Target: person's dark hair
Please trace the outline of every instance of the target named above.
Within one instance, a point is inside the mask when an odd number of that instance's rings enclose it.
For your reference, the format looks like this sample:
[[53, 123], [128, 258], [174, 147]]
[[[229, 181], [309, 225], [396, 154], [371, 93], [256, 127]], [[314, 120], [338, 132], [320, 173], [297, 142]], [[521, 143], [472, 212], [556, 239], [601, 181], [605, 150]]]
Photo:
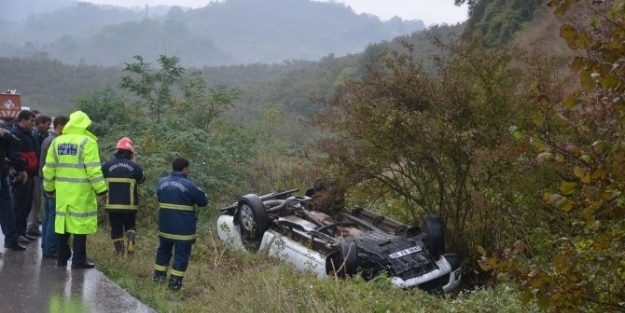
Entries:
[[189, 165], [189, 161], [184, 158], [180, 157], [177, 157], [172, 163], [172, 167], [173, 171], [177, 172], [181, 172], [183, 169], [188, 167]]
[[48, 116], [44, 115], [40, 115], [35, 118], [35, 125], [44, 124], [50, 122], [52, 122], [52, 118]]
[[17, 121], [18, 123], [24, 120], [29, 120], [32, 116], [34, 119], [35, 115], [36, 114], [31, 111], [27, 110], [23, 110], [21, 111], [20, 111], [17, 117]]
[[36, 115], [42, 113], [38, 110], [32, 110], [33, 114], [35, 114]]
[[54, 126], [55, 130], [58, 125], [64, 126], [68, 123], [69, 119], [67, 116], [66, 116], [60, 115], [62, 116], [56, 116], [53, 121], [53, 128]]

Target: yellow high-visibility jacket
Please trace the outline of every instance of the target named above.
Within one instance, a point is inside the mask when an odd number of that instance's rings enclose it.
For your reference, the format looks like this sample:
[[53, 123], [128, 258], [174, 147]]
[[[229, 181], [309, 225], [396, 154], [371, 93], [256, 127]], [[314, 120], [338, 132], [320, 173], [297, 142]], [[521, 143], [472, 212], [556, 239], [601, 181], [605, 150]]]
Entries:
[[68, 122], [60, 135], [53, 140], [46, 156], [46, 162], [43, 168], [43, 182], [44, 190], [49, 193], [55, 192], [56, 197], [56, 209], [55, 232], [61, 234], [67, 233], [76, 234], [91, 234], [97, 232], [97, 200], [96, 195], [107, 194], [107, 186], [103, 177], [97, 143], [97, 137], [85, 129], [92, 123], [85, 113], [78, 111], [71, 114]]

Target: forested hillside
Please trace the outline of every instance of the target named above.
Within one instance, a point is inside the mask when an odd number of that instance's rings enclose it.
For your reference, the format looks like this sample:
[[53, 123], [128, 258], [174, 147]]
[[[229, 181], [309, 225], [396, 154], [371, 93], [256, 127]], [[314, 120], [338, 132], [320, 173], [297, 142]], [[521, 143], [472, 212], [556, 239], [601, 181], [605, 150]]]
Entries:
[[97, 89], [103, 88], [109, 85], [115, 86], [121, 75], [119, 68], [109, 68], [97, 66], [79, 66], [69, 65], [52, 59], [31, 57], [27, 59], [15, 58], [0, 58], [0, 90], [15, 89], [24, 96], [22, 100], [24, 105], [53, 114], [62, 114], [76, 106], [76, 98], [83, 94], [92, 92]]
[[[351, 8], [336, 2], [321, 2], [306, 0], [232, 0], [210, 2], [205, 8], [184, 10], [180, 7], [172, 7], [163, 15], [163, 7], [131, 10], [119, 7], [94, 5], [86, 3], [75, 3], [67, 0], [64, 7], [56, 10], [34, 14], [23, 20], [6, 19], [6, 27], [0, 28], [0, 56], [26, 57], [43, 54], [66, 63], [96, 65], [121, 66], [135, 55], [141, 55], [147, 60], [155, 60], [162, 54], [179, 56], [185, 66], [225, 65], [259, 63], [279, 63], [285, 60], [317, 60], [331, 53], [339, 56], [362, 51], [368, 44], [386, 40], [426, 28], [421, 20], [405, 21], [398, 18], [383, 22], [376, 16], [355, 13]], [[32, 7], [33, 0], [26, 2], [6, 0], [10, 2], [8, 16], [14, 11], [18, 17], [25, 7]]]
[[536, 12], [545, 10], [545, 0], [505, 0], [485, 1], [455, 0], [457, 4], [464, 3], [468, 3], [471, 18], [466, 22], [467, 31], [474, 34], [483, 36], [484, 42], [491, 47], [496, 47], [506, 43], [513, 39], [517, 32], [524, 29], [530, 28]]
[[[361, 54], [356, 54], [345, 57], [337, 57], [331, 54], [318, 61], [293, 60], [275, 64], [258, 63], [254, 64], [213, 67], [188, 68], [189, 71], [200, 70], [209, 85], [222, 85], [241, 88], [242, 92], [241, 99], [237, 100], [237, 112], [248, 112], [247, 117], [255, 116], [250, 112], [257, 112], [258, 108], [269, 105], [282, 107], [286, 111], [306, 116], [320, 108], [312, 99], [331, 95], [338, 78], [347, 73], [363, 74], [369, 61], [390, 46], [400, 48], [402, 40], [412, 42], [418, 47], [415, 52], [418, 58], [426, 60], [430, 54], [441, 53], [440, 49], [428, 42], [428, 36], [435, 34], [446, 36], [450, 33], [459, 33], [463, 27], [457, 26], [435, 26], [427, 31], [417, 32], [409, 36], [398, 37], [391, 41], [368, 45]], [[118, 87], [123, 67], [110, 67], [83, 65], [71, 65], [39, 55], [26, 58], [0, 58], [0, 69], [5, 75], [0, 76], [0, 88], [5, 89], [16, 89], [22, 94], [25, 105], [54, 114], [59, 114], [74, 106], [79, 96], [107, 87]]]
[[[625, 113], [623, 43], [625, 13], [622, 2], [559, 0], [546, 1], [458, 0], [469, 4], [472, 16], [466, 25], [445, 25], [370, 44], [359, 54], [326, 54], [317, 61], [291, 59], [275, 64], [185, 67], [180, 54], [166, 53], [155, 59], [138, 57], [119, 67], [68, 65], [40, 54], [24, 58], [2, 58], [0, 85], [25, 93], [25, 104], [46, 112], [65, 113], [77, 107], [92, 115], [104, 158], [108, 157], [120, 136], [129, 136], [135, 140], [139, 163], [144, 164], [149, 181], [140, 189], [142, 204], [139, 214], [143, 238], [155, 238], [156, 203], [153, 186], [157, 178], [166, 174], [172, 155], [185, 155], [193, 161], [190, 175], [211, 197], [210, 209], [199, 213], [199, 242], [180, 298], [150, 283], [154, 248], [147, 242], [129, 263], [111, 257], [109, 237], [99, 233], [95, 255], [99, 268], [129, 291], [162, 312], [176, 311], [189, 312], [208, 306], [226, 312], [257, 311], [296, 312], [609, 312], [624, 311], [625, 296], [623, 279], [625, 155], [622, 124]], [[415, 226], [424, 215], [437, 214], [444, 220], [446, 250], [463, 255], [463, 286], [459, 293], [440, 298], [414, 290], [395, 290], [383, 282], [369, 284], [356, 277], [346, 280], [320, 281], [259, 255], [240, 255], [215, 239], [216, 209], [230, 204], [244, 194], [307, 187], [317, 176], [333, 177], [338, 189], [345, 190], [347, 206], [361, 205]], [[244, 3], [230, 0], [224, 5], [185, 12], [173, 9], [169, 15], [176, 24], [186, 17], [196, 28], [209, 27], [212, 22], [192, 18]], [[138, 21], [157, 28], [160, 19]], [[183, 36], [192, 28], [179, 30]]]

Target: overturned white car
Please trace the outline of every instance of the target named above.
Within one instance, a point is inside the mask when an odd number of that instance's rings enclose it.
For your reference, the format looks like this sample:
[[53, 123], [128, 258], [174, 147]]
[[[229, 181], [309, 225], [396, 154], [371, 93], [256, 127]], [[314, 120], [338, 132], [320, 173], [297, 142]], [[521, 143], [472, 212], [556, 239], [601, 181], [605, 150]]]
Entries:
[[281, 259], [303, 271], [311, 271], [322, 277], [333, 275], [341, 277], [358, 274], [369, 280], [374, 280], [384, 273], [394, 285], [401, 288], [417, 287], [432, 292], [448, 292], [459, 285], [461, 277], [461, 258], [456, 254], [445, 254], [441, 219], [436, 216], [426, 216], [423, 221], [423, 228], [413, 227], [356, 206], [350, 213], [344, 210], [330, 210], [315, 206], [310, 189], [305, 197], [293, 196], [297, 189], [260, 196], [249, 193], [231, 206], [221, 209], [222, 214], [218, 219], [218, 235], [222, 241], [233, 247], [247, 251], [257, 250]]

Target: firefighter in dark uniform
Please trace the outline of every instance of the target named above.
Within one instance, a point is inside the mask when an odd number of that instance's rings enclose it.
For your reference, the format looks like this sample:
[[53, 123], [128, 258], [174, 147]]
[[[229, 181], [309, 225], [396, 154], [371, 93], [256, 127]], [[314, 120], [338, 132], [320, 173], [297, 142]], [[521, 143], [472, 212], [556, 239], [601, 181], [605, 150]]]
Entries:
[[[111, 235], [116, 253], [123, 255], [125, 247], [128, 254], [134, 253], [136, 234], [136, 215], [139, 204], [137, 185], [144, 182], [145, 178], [143, 170], [134, 160], [134, 144], [129, 138], [123, 137], [117, 144], [114, 154], [115, 158], [104, 163], [102, 167], [103, 171], [103, 175], [108, 186], [109, 194], [108, 198], [105, 204], [105, 209], [108, 214], [111, 228]], [[124, 243], [124, 231], [128, 239], [125, 245]]]
[[160, 179], [157, 184], [157, 195], [159, 203], [159, 246], [156, 254], [155, 269], [153, 277], [153, 282], [161, 282], [165, 280], [172, 255], [174, 249], [174, 256], [168, 286], [169, 290], [180, 290], [183, 278], [188, 265], [192, 247], [196, 240], [196, 207], [205, 207], [208, 203], [208, 196], [186, 176], [190, 162], [183, 158], [176, 158], [172, 163], [173, 172], [168, 176]]

